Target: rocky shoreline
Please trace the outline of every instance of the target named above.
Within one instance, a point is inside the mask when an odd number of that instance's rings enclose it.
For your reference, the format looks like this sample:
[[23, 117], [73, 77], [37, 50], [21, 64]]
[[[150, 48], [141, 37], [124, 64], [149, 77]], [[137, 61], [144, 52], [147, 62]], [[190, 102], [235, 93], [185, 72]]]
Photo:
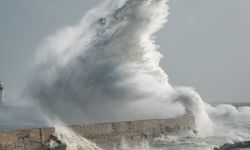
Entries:
[[239, 142], [232, 144], [227, 144], [227, 143], [220, 147], [216, 148], [213, 149], [215, 150], [235, 150], [244, 149], [248, 149], [249, 150], [250, 148], [250, 141], [241, 141], [243, 142]]

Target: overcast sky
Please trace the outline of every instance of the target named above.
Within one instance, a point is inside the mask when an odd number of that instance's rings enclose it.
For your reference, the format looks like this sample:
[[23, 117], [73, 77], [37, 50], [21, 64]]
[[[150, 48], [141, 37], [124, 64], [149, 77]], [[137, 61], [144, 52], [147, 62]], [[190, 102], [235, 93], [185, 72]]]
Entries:
[[[168, 74], [171, 82], [175, 86], [191, 86], [196, 88], [206, 102], [227, 101], [250, 102], [250, 66], [250, 0], [170, 0], [170, 13], [169, 20], [165, 27], [157, 35], [157, 42], [161, 46], [161, 50], [164, 55], [161, 64], [164, 69]], [[33, 61], [33, 56], [37, 48], [45, 38], [54, 33], [61, 28], [78, 23], [85, 12], [103, 0], [40, 0], [41, 1], [27, 0], [20, 1], [12, 0], [0, 0], [0, 79], [2, 79], [7, 89], [7, 100], [15, 100], [23, 89], [24, 87], [29, 66]]]

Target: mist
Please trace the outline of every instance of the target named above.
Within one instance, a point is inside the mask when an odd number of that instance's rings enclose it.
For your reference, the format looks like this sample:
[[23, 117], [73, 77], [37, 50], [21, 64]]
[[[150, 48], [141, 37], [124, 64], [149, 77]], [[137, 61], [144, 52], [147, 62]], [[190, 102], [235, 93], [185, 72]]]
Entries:
[[[93, 121], [113, 121], [143, 118], [149, 118], [156, 117], [158, 118], [176, 115], [175, 110], [168, 113], [158, 111], [161, 106], [163, 110], [172, 107], [166, 104], [169, 94], [173, 89], [168, 83], [168, 77], [159, 66], [161, 55], [157, 50], [158, 46], [154, 44], [153, 35], [166, 21], [167, 14], [167, 8], [166, 1], [159, 1], [155, 2], [147, 1], [120, 1], [116, 2], [108, 2], [92, 10], [85, 15], [79, 24], [59, 30], [54, 36], [49, 37], [39, 49], [36, 60], [38, 60], [34, 68], [34, 75], [32, 75], [32, 80], [28, 86], [28, 91], [32, 100], [36, 100], [44, 109], [52, 114], [55, 114], [70, 122], [78, 120]], [[151, 107], [146, 109], [149, 104]]]

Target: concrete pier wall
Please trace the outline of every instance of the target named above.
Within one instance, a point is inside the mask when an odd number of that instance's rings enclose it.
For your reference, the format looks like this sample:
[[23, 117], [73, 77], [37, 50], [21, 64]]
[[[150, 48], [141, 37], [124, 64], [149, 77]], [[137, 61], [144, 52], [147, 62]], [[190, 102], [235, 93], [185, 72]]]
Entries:
[[39, 150], [45, 148], [47, 142], [48, 143], [50, 140], [51, 136], [54, 132], [54, 128], [39, 128], [37, 129], [31, 129], [19, 130], [5, 131], [1, 131], [0, 134], [0, 150]]
[[[133, 145], [144, 140], [148, 140], [150, 143], [155, 137], [159, 137], [160, 135], [169, 134], [180, 131], [187, 130], [194, 130], [194, 119], [191, 117], [185, 116], [183, 117], [168, 119], [145, 120], [133, 121], [116, 122], [106, 123], [93, 124], [77, 125], [68, 126], [78, 134], [86, 138], [95, 142], [99, 146], [105, 149], [110, 149], [114, 147], [119, 147], [121, 139], [125, 139], [129, 145], [133, 146]], [[34, 150], [47, 149], [47, 146], [55, 130], [54, 128], [40, 128], [36, 129], [15, 130], [9, 131], [0, 131], [0, 150]]]

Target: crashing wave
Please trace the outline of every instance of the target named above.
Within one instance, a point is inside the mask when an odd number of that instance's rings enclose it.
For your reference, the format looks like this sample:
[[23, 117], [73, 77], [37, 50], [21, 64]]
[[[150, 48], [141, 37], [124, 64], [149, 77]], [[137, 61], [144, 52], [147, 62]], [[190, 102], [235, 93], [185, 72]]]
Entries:
[[[217, 136], [219, 141], [226, 138], [234, 142], [236, 138], [231, 138], [231, 132], [239, 140], [245, 140], [249, 136], [243, 135], [245, 130], [249, 131], [249, 122], [246, 118], [249, 107], [244, 107], [237, 109], [230, 105], [226, 105], [214, 107], [208, 104], [204, 103], [202, 99], [194, 89], [185, 87], [177, 88], [172, 87], [168, 81], [168, 76], [160, 66], [159, 63], [162, 56], [158, 50], [159, 46], [155, 44], [155, 39], [154, 35], [167, 21], [168, 11], [167, 0], [110, 0], [87, 13], [79, 24], [62, 29], [56, 34], [46, 39], [38, 52], [32, 80], [28, 86], [29, 95], [46, 111], [51, 118], [54, 114], [67, 123], [86, 122], [100, 122], [156, 118], [165, 118], [179, 116], [184, 114], [188, 114], [194, 116], [196, 122], [198, 134], [206, 138]], [[235, 125], [229, 125], [224, 123], [234, 120]], [[239, 127], [243, 132], [237, 133], [234, 127]]]
[[95, 143], [90, 141], [85, 138], [78, 135], [73, 131], [68, 128], [69, 127], [63, 126], [57, 126], [55, 129], [54, 137], [50, 139], [50, 144], [49, 148], [52, 150], [102, 150], [102, 149], [98, 147]]

